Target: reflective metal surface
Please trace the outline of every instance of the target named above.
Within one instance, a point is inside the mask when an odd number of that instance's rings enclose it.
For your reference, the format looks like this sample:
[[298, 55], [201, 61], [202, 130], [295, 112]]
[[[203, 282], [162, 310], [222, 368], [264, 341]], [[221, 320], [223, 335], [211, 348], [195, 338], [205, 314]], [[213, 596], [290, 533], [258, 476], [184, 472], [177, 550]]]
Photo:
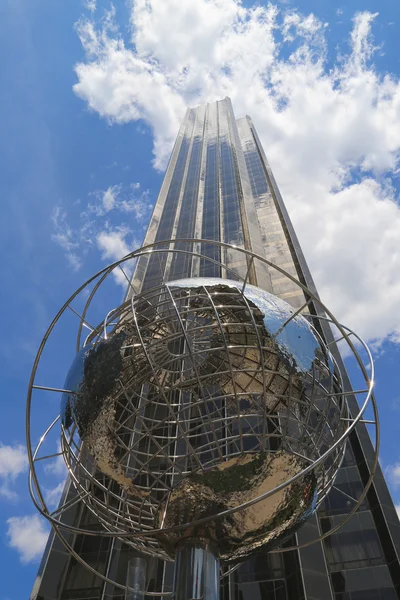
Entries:
[[[162, 506], [160, 512], [160, 523], [163, 516], [166, 527], [197, 520], [243, 504], [278, 486], [301, 471], [307, 465], [285, 450], [274, 453], [247, 454], [233, 458], [204, 473], [197, 473], [184, 478], [171, 493], [167, 506]], [[317, 497], [317, 479], [312, 472], [268, 498], [226, 517], [217, 519], [208, 524], [191, 527], [184, 531], [184, 535], [204, 535], [209, 539], [213, 539], [218, 546], [221, 560], [228, 562], [245, 559], [255, 551], [263, 547], [273, 547], [282, 542], [294, 532], [315, 509]], [[159, 539], [173, 555], [175, 547], [183, 534], [179, 531], [174, 534], [160, 535]]]
[[[202, 526], [205, 532], [211, 531], [217, 521], [224, 523], [230, 516], [233, 524], [238, 522], [236, 515], [279, 494], [285, 489], [314, 473], [317, 479], [317, 506], [323, 511], [323, 498], [331, 486], [341, 460], [345, 442], [358, 424], [371, 423], [375, 429], [374, 453], [371, 457], [371, 474], [360, 490], [344, 488], [340, 477], [334, 482], [333, 491], [344, 494], [343, 498], [353, 503], [346, 511], [321, 531], [315, 524], [315, 515], [298, 530], [296, 546], [286, 544], [271, 549], [273, 542], [266, 542], [267, 553], [260, 551], [243, 563], [245, 570], [252, 560], [264, 564], [266, 555], [274, 561], [283, 556], [290, 558], [294, 549], [300, 548], [303, 558], [305, 552], [318, 550], [317, 541], [326, 540], [348, 522], [365, 501], [377, 464], [377, 455], [379, 444], [379, 424], [375, 399], [372, 392], [374, 369], [371, 353], [363, 340], [354, 332], [339, 323], [313, 292], [279, 266], [244, 249], [238, 249], [247, 264], [247, 271], [243, 279], [233, 270], [229, 271], [230, 280], [224, 282], [223, 297], [243, 292], [251, 294], [255, 291], [248, 285], [254, 262], [258, 261], [287, 279], [308, 299], [290, 313], [284, 322], [271, 337], [275, 340], [279, 338], [280, 350], [285, 356], [284, 364], [288, 363], [297, 371], [301, 372], [301, 357], [306, 357], [308, 352], [295, 353], [296, 361], [291, 360], [285, 349], [284, 339], [280, 334], [301, 314], [317, 327], [317, 331], [311, 327], [311, 331], [317, 341], [321, 338], [317, 332], [324, 328], [325, 324], [333, 323], [339, 339], [344, 340], [359, 369], [361, 386], [351, 391], [359, 402], [359, 407], [353, 407], [352, 415], [348, 414], [345, 400], [349, 392], [341, 393], [341, 383], [336, 363], [332, 360], [322, 342], [321, 347], [323, 358], [317, 362], [329, 365], [328, 371], [333, 372], [333, 393], [329, 392], [330, 387], [319, 378], [318, 371], [313, 369], [313, 376], [320, 384], [308, 386], [308, 394], [312, 388], [319, 389], [327, 401], [318, 407], [318, 395], [311, 394], [310, 411], [305, 416], [300, 397], [298, 411], [286, 410], [287, 417], [297, 425], [283, 429], [283, 436], [278, 430], [284, 413], [281, 409], [285, 406], [281, 399], [275, 410], [267, 405], [268, 398], [274, 394], [256, 393], [261, 388], [255, 374], [259, 369], [250, 367], [246, 360], [251, 357], [250, 344], [238, 344], [242, 350], [246, 350], [243, 370], [252, 376], [246, 392], [235, 384], [228, 393], [223, 393], [222, 384], [204, 385], [205, 380], [215, 378], [215, 369], [211, 369], [208, 376], [200, 379], [199, 389], [206, 393], [209, 402], [205, 401], [205, 396], [196, 396], [194, 388], [185, 384], [184, 372], [187, 365], [200, 358], [201, 352], [189, 352], [188, 359], [174, 343], [167, 350], [181, 363], [182, 369], [172, 367], [160, 371], [163, 375], [158, 384], [142, 385], [139, 397], [129, 393], [134, 387], [128, 378], [122, 385], [124, 391], [116, 403], [115, 421], [118, 425], [118, 430], [110, 439], [116, 448], [106, 452], [99, 450], [98, 460], [105, 459], [105, 467], [115, 478], [98, 469], [98, 464], [78, 434], [78, 427], [72, 416], [77, 396], [59, 381], [36, 381], [39, 366], [48, 341], [53, 335], [58, 322], [72, 313], [77, 317], [77, 348], [80, 353], [84, 341], [80, 365], [78, 360], [69, 377], [72, 388], [79, 389], [84, 371], [84, 357], [91, 349], [100, 348], [100, 344], [119, 334], [126, 334], [125, 327], [131, 324], [130, 331], [140, 340], [130, 347], [125, 344], [120, 347], [125, 359], [134, 350], [143, 350], [142, 365], [150, 365], [151, 377], [157, 370], [150, 351], [161, 342], [142, 344], [155, 336], [146, 334], [146, 312], [149, 331], [160, 330], [161, 322], [174, 317], [178, 327], [175, 332], [181, 331], [186, 346], [188, 338], [196, 334], [196, 328], [189, 328], [190, 319], [184, 313], [198, 312], [198, 305], [193, 301], [196, 296], [211, 297], [214, 314], [218, 316], [218, 326], [224, 334], [220, 337], [224, 343], [228, 338], [234, 340], [238, 333], [236, 325], [244, 326], [243, 321], [235, 322], [230, 319], [223, 325], [228, 310], [240, 315], [237, 303], [221, 304], [215, 294], [207, 294], [208, 284], [198, 289], [200, 280], [192, 281], [194, 288], [190, 292], [186, 289], [186, 300], [180, 282], [160, 285], [133, 299], [128, 293], [128, 300], [120, 306], [108, 312], [104, 321], [98, 323], [98, 315], [104, 311], [104, 304], [101, 300], [100, 290], [113, 272], [121, 271], [127, 279], [125, 269], [132, 259], [152, 256], [169, 266], [174, 253], [188, 254], [193, 265], [200, 265], [203, 259], [215, 265], [221, 273], [226, 267], [210, 257], [204, 257], [191, 250], [175, 250], [174, 246], [190, 243], [194, 249], [217, 246], [216, 255], [221, 256], [226, 246], [222, 243], [202, 239], [194, 240], [186, 239], [162, 241], [135, 251], [92, 277], [71, 296], [59, 311], [50, 325], [41, 343], [34, 364], [29, 386], [27, 402], [27, 426], [28, 455], [30, 466], [30, 492], [34, 503], [40, 512], [52, 525], [57, 535], [55, 543], [72, 555], [76, 561], [72, 570], [85, 568], [108, 586], [126, 590], [126, 580], [115, 572], [116, 562], [113, 558], [106, 571], [91, 564], [92, 549], [97, 547], [98, 539], [111, 543], [110, 556], [119, 557], [118, 548], [121, 544], [125, 550], [127, 546], [152, 555], [153, 564], [158, 564], [157, 557], [164, 559], [172, 556], [174, 540]], [[208, 458], [202, 452], [207, 449], [204, 441], [219, 440], [220, 434], [225, 443], [216, 445], [221, 451], [223, 463], [247, 453], [255, 455], [254, 437], [267, 439], [264, 453], [272, 456], [283, 450], [283, 439], [292, 456], [308, 465], [282, 483], [255, 497], [249, 493], [242, 504], [184, 523], [167, 526], [166, 521], [174, 523], [174, 513], [168, 511], [168, 497], [178, 490], [184, 479], [192, 478], [195, 474], [206, 473], [216, 469], [221, 462], [221, 456]], [[31, 420], [37, 402], [42, 408], [44, 397], [48, 394], [65, 393], [63, 418], [64, 424], [61, 429], [61, 452], [48, 449], [49, 441], [59, 425], [59, 417], [52, 419], [36, 446], [32, 445]], [[62, 499], [56, 510], [49, 507], [46, 498], [46, 479], [42, 480], [48, 464], [61, 454], [65, 457], [69, 472], [70, 493]], [[302, 442], [316, 434], [312, 459], [297, 452], [294, 443], [294, 432], [299, 430], [299, 416], [301, 421], [306, 417], [308, 431]], [[340, 423], [345, 429], [340, 437], [333, 437], [329, 417], [337, 412], [337, 408], [324, 418], [323, 411], [332, 402], [342, 409]], [[234, 343], [225, 345], [225, 363], [242, 386], [244, 381], [239, 365], [234, 363], [232, 353], [239, 349]], [[163, 586], [156, 592], [146, 591], [146, 595], [165, 596], [171, 594], [172, 579], [167, 580], [163, 574]], [[262, 335], [253, 336], [261, 346], [253, 349], [257, 358], [267, 356], [272, 346], [263, 347]], [[263, 332], [265, 327], [253, 307], [248, 313], [258, 333]], [[240, 397], [250, 397], [255, 409], [265, 406], [261, 419], [261, 409], [255, 415], [248, 411], [249, 405], [240, 401]], [[363, 420], [363, 414], [371, 401], [374, 416], [372, 420]], [[235, 570], [240, 563], [222, 568], [222, 575], [240, 572]], [[198, 426], [200, 422], [207, 424], [213, 423], [203, 437], [198, 435], [201, 430]], [[74, 516], [83, 501], [87, 505], [82, 512], [83, 518], [77, 521]], [[113, 433], [114, 423], [110, 420], [110, 427], [103, 427], [104, 438]], [[216, 419], [210, 419], [206, 406], [217, 408]], [[85, 540], [85, 551], [70, 540]], [[93, 411], [82, 411], [93, 421], [93, 414], [98, 408], [95, 402]], [[317, 315], [309, 313], [310, 300], [317, 309]], [[82, 336], [83, 326], [91, 332], [85, 340]], [[267, 424], [264, 430], [254, 424], [257, 420]], [[251, 341], [250, 329], [247, 325], [243, 330]], [[219, 382], [226, 371], [217, 369]], [[175, 385], [165, 385], [159, 383], [173, 379]], [[326, 590], [319, 589], [318, 594], [327, 598]], [[318, 428], [322, 427], [319, 419], [323, 419], [322, 436], [318, 434]], [[275, 584], [270, 582], [272, 587], [268, 588], [267, 595], [273, 592]], [[122, 472], [124, 487], [117, 482], [121, 477], [121, 465]], [[325, 436], [329, 436], [326, 443], [318, 444]], [[202, 405], [206, 409], [199, 415], [198, 408]], [[234, 422], [235, 411], [238, 416], [236, 429]], [[107, 551], [98, 547], [96, 554]], [[293, 394], [293, 386], [288, 385], [288, 391]], [[163, 510], [166, 518], [161, 517], [161, 527], [158, 526]], [[211, 347], [212, 352], [217, 352], [221, 348]], [[353, 340], [360, 344], [359, 349], [355, 347]], [[284, 396], [275, 390], [275, 397]], [[190, 288], [191, 283], [185, 282], [185, 288]], [[78, 304], [78, 297], [83, 298], [83, 303]], [[188, 301], [193, 310], [187, 311]], [[169, 491], [165, 493], [166, 485], [170, 485]], [[314, 561], [312, 568], [319, 570]], [[260, 395], [262, 401], [254, 402]], [[260, 362], [262, 370], [264, 363], [263, 358]], [[196, 369], [192, 369], [198, 381]], [[244, 443], [242, 453], [240, 439]], [[341, 365], [340, 374], [345, 373]], [[240, 402], [237, 409], [236, 397]], [[210, 280], [210, 286], [217, 280]], [[101, 530], [101, 538], [96, 537]], [[288, 566], [290, 573], [294, 567]], [[73, 576], [71, 571], [67, 581]], [[248, 301], [245, 307], [252, 306]], [[268, 376], [268, 369], [263, 371]], [[282, 375], [280, 370], [275, 375]], [[241, 586], [240, 593], [245, 593]], [[147, 495], [146, 488], [151, 490]], [[329, 498], [334, 497], [330, 492]]]
[[219, 600], [220, 584], [219, 586], [220, 571], [218, 555], [218, 548], [215, 543], [203, 538], [188, 538], [178, 547], [176, 555], [176, 562], [173, 595], [174, 600]]
[[145, 600], [146, 581], [147, 561], [144, 557], [134, 557], [129, 560], [127, 568], [127, 575], [125, 600]]
[[[286, 539], [312, 512], [331, 486], [343, 455], [344, 444], [338, 446], [330, 459], [311, 472], [275, 492], [320, 457], [345, 431], [346, 404], [341, 394], [340, 379], [328, 350], [304, 317], [297, 315], [292, 307], [269, 293], [231, 280], [197, 278], [170, 282], [135, 297], [120, 309], [120, 320], [106, 339], [94, 338], [77, 354], [64, 386], [74, 393], [62, 395], [62, 418], [65, 429], [76, 424], [81, 439], [92, 456], [90, 469], [71, 451], [66, 453], [67, 463], [77, 472], [77, 487], [90, 493], [84, 498], [106, 526], [114, 530], [133, 531], [174, 528], [179, 530], [136, 542], [141, 549], [165, 557], [173, 557], [178, 541], [188, 535], [202, 535], [217, 540], [222, 560], [237, 560], [265, 545], [272, 547]], [[260, 502], [221, 519], [219, 514], [254, 500], [268, 492], [269, 496]], [[104, 494], [105, 481], [96, 469], [119, 485], [112, 493]], [[180, 526], [209, 518], [209, 524], [186, 528]], [[122, 506], [113, 500], [123, 496], [125, 500]]]

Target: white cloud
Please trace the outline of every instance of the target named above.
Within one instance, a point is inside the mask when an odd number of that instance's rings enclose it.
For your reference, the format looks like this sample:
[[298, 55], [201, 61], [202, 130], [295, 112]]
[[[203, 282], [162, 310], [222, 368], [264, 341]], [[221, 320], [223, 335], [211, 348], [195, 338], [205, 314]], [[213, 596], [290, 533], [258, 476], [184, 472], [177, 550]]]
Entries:
[[[51, 237], [64, 251], [67, 259], [73, 270], [78, 271], [82, 266], [84, 257], [92, 248], [101, 249], [103, 258], [115, 260], [123, 256], [119, 250], [129, 248], [124, 240], [131, 232], [130, 228], [124, 226], [114, 227], [110, 221], [111, 216], [119, 224], [122, 216], [129, 213], [129, 221], [133, 228], [141, 230], [142, 224], [149, 215], [153, 205], [149, 201], [149, 191], [141, 189], [140, 183], [136, 182], [126, 186], [119, 184], [110, 186], [104, 190], [98, 190], [90, 194], [91, 198], [95, 198], [96, 202], [89, 200], [78, 216], [80, 226], [76, 228], [71, 225], [72, 219], [59, 205], [54, 209], [52, 217], [54, 232]], [[132, 235], [129, 245], [131, 249], [138, 243]], [[82, 202], [78, 201], [75, 205], [81, 207]]]
[[125, 240], [126, 236], [130, 231], [122, 227], [117, 229], [109, 231], [103, 231], [98, 234], [97, 239], [97, 244], [103, 255], [103, 258], [113, 261], [117, 260], [125, 256], [131, 251]]
[[105, 190], [97, 191], [92, 194], [99, 201], [96, 205], [88, 203], [88, 212], [94, 214], [100, 218], [113, 210], [121, 212], [133, 212], [137, 220], [140, 221], [147, 215], [152, 206], [149, 202], [148, 197], [148, 191], [140, 191], [140, 183], [133, 183], [123, 191], [121, 185], [110, 186]]
[[81, 260], [78, 255], [78, 251], [79, 245], [75, 238], [74, 232], [68, 224], [66, 220], [67, 216], [66, 212], [61, 209], [58, 205], [53, 212], [52, 219], [54, 228], [54, 232], [51, 236], [52, 241], [58, 244], [64, 251], [67, 259], [71, 267], [74, 271], [78, 271], [81, 268], [82, 264]]
[[400, 520], [400, 504], [398, 504], [395, 506], [397, 513], [397, 514]]
[[45, 488], [45, 499], [48, 507], [57, 507], [59, 503], [61, 496], [65, 486], [66, 481], [64, 480], [59, 483], [59, 484], [52, 488]]
[[101, 217], [105, 215], [114, 209], [118, 207], [118, 197], [120, 193], [121, 189], [121, 185], [113, 185], [115, 186], [110, 186], [105, 190], [98, 191], [93, 193], [92, 195], [95, 196], [98, 201], [98, 203], [94, 205], [89, 203], [88, 208], [89, 212], [94, 213], [96, 216]]
[[316, 35], [319, 43], [324, 42], [320, 35], [323, 25], [312, 13], [305, 18], [296, 11], [288, 11], [284, 16], [282, 29], [284, 41], [292, 41], [299, 37], [303, 37], [310, 41], [314, 41]]
[[103, 205], [105, 212], [112, 210], [115, 206], [116, 201], [119, 190], [118, 186], [113, 186], [111, 187], [110, 187], [104, 192], [103, 197]]
[[124, 212], [130, 213], [134, 213], [137, 220], [143, 220], [143, 218], [149, 214], [149, 210], [151, 207], [147, 201], [147, 199], [139, 198], [137, 199], [125, 200], [120, 203], [120, 209]]
[[28, 460], [25, 446], [21, 445], [12, 446], [6, 445], [2, 445], [0, 442], [0, 497], [10, 500], [16, 500], [18, 497], [12, 487], [17, 477], [26, 471], [28, 467]]
[[397, 462], [392, 465], [390, 465], [385, 469], [385, 473], [389, 483], [393, 486], [396, 487], [400, 486], [400, 462]]
[[[134, 248], [139, 246], [138, 242], [133, 242], [132, 246], [128, 245], [126, 238], [130, 231], [128, 228], [121, 226], [114, 229], [110, 229], [102, 231], [98, 234], [96, 240], [98, 248], [102, 254], [102, 258], [107, 260], [109, 262], [113, 262], [122, 258], [131, 252]], [[114, 268], [113, 275], [117, 283], [126, 288], [127, 284], [127, 277], [129, 278], [132, 273], [133, 266], [130, 261], [126, 261], [122, 266], [125, 273], [126, 277], [120, 268]]]
[[[53, 507], [57, 506], [59, 502], [63, 489], [64, 489], [68, 472], [63, 455], [61, 454], [45, 464], [44, 469], [45, 474], [47, 475], [52, 487], [44, 486], [44, 493], [46, 502], [48, 506]], [[56, 452], [61, 453], [61, 443], [58, 441]], [[55, 479], [58, 483], [53, 483]]]
[[[333, 66], [327, 66], [327, 27], [315, 14], [302, 15], [292, 9], [279, 11], [275, 5], [246, 7], [234, 0], [136, 0], [131, 7], [131, 39], [126, 41], [111, 23], [113, 15], [109, 13], [106, 22], [80, 21], [78, 29], [87, 57], [75, 67], [78, 81], [73, 89], [92, 109], [111, 122], [146, 121], [154, 135], [154, 166], [164, 168], [186, 107], [230, 95], [237, 117], [248, 113], [253, 118], [293, 221], [322, 298], [340, 320], [379, 345], [382, 339], [400, 340], [398, 309], [400, 298], [400, 250], [400, 211], [394, 185], [397, 181], [400, 151], [400, 82], [394, 75], [378, 73], [373, 63], [376, 46], [372, 36], [372, 27], [378, 15], [367, 12], [355, 13], [348, 48], [342, 47]], [[174, 36], [170, 35], [170, 14], [174, 14]]]
[[28, 462], [26, 448], [22, 445], [18, 445], [14, 447], [0, 444], [0, 477], [16, 477], [27, 469]]
[[[67, 469], [63, 455], [60, 454], [51, 461], [45, 465], [45, 471], [47, 475], [53, 475], [65, 478], [67, 474]], [[61, 452], [61, 445], [58, 441], [56, 453]]]
[[35, 515], [19, 517], [12, 517], [7, 520], [8, 528], [7, 533], [9, 540], [8, 545], [18, 551], [22, 563], [28, 563], [40, 558], [44, 550], [48, 536], [48, 531], [43, 521], [36, 513]]
[[86, 9], [92, 12], [95, 12], [96, 10], [96, 0], [86, 0], [84, 4]]

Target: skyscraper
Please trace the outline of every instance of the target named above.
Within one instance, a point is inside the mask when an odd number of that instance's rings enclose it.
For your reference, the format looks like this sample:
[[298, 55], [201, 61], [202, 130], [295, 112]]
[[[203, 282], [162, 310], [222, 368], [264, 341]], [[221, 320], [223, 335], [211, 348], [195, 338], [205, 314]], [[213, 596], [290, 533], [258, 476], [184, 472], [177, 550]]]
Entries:
[[[315, 287], [279, 191], [250, 117], [235, 120], [230, 100], [226, 99], [188, 110], [180, 129], [145, 238], [144, 245], [171, 239], [182, 239], [180, 249], [191, 249], [191, 239], [221, 241], [263, 256], [297, 278], [314, 292]], [[379, 467], [374, 482], [357, 513], [335, 534], [318, 543], [285, 553], [261, 553], [243, 564], [222, 582], [222, 600], [353, 600], [394, 600], [400, 597], [400, 524], [382, 473]], [[352, 436], [334, 488], [316, 513], [296, 534], [297, 543], [305, 544], [338, 523], [359, 497], [368, 478], [373, 453], [369, 436], [364, 424], [360, 424]], [[60, 542], [51, 535], [35, 582], [32, 600], [123, 599], [123, 591], [105, 582], [70, 557]], [[241, 253], [201, 241], [193, 249], [225, 266], [178, 253], [171, 258], [153, 255], [139, 258], [130, 286], [137, 292], [151, 288], [163, 279], [168, 281], [186, 277], [231, 277], [229, 267], [244, 276], [249, 268]], [[136, 553], [118, 540], [111, 540], [100, 535], [96, 537], [78, 535], [69, 537], [73, 547], [94, 569], [113, 580], [125, 584], [128, 559]], [[297, 309], [306, 301], [303, 291], [275, 271], [259, 265], [250, 270], [251, 282], [283, 299]], [[159, 560], [148, 559], [147, 573], [150, 591], [160, 591], [162, 582], [170, 585], [171, 569]], [[83, 507], [76, 505], [75, 511], [67, 511], [69, 521], [85, 524], [86, 528], [100, 528], [95, 518]], [[332, 341], [330, 329], [321, 331], [328, 342]], [[350, 410], [356, 401], [349, 395]], [[64, 494], [72, 494], [67, 485]], [[344, 381], [349, 391], [351, 383]]]

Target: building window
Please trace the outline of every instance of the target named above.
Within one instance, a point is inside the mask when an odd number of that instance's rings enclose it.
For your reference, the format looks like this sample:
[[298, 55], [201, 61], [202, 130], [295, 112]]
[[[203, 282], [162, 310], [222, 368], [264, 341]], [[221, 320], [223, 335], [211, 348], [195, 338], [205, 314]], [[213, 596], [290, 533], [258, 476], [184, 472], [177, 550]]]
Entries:
[[[351, 569], [379, 565], [385, 563], [379, 537], [375, 528], [372, 515], [369, 511], [354, 515], [337, 533], [327, 537], [324, 541], [327, 561], [331, 571], [338, 571], [344, 569]], [[336, 524], [337, 519], [341, 519], [341, 517], [331, 518], [321, 518], [321, 526], [323, 533]]]

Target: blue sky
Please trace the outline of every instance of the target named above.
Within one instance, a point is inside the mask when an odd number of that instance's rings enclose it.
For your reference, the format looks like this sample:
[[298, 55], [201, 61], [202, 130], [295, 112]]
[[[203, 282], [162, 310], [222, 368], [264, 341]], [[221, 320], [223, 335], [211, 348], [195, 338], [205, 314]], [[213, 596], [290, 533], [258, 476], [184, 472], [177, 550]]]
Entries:
[[[250, 113], [257, 127], [324, 301], [343, 322], [354, 328], [373, 344], [377, 369], [377, 392], [383, 429], [381, 463], [388, 473], [395, 502], [400, 505], [400, 452], [398, 448], [400, 401], [396, 375], [399, 358], [400, 326], [399, 236], [400, 66], [398, 39], [400, 5], [391, 1], [286, 1], [270, 5], [248, 2], [193, 0], [190, 4], [176, 0], [120, 2], [74, 0], [5, 0], [0, 6], [1, 91], [0, 102], [0, 163], [2, 282], [1, 306], [2, 314], [1, 376], [5, 415], [0, 428], [0, 537], [2, 565], [8, 576], [3, 583], [0, 600], [28, 597], [35, 575], [47, 525], [37, 520], [27, 492], [24, 420], [26, 388], [35, 351], [51, 319], [68, 296], [91, 274], [140, 243], [162, 180], [162, 172], [185, 107], [231, 95], [237, 117]], [[66, 329], [64, 342], [47, 357], [42, 374], [44, 384], [61, 387], [74, 350]], [[59, 397], [48, 393], [37, 402], [34, 436], [58, 410]], [[48, 474], [48, 490], [55, 490], [62, 480], [62, 471], [56, 463]], [[111, 293], [117, 301], [124, 291], [117, 283]]]

